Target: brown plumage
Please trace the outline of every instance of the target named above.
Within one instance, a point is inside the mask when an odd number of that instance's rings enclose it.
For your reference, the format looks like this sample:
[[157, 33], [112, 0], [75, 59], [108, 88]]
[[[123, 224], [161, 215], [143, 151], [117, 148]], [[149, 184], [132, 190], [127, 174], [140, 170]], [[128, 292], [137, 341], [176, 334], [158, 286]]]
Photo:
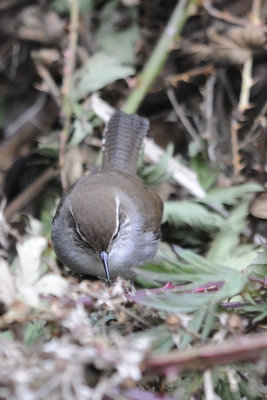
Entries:
[[119, 275], [127, 279], [131, 278], [135, 275], [130, 268], [134, 265], [141, 265], [152, 260], [158, 247], [163, 206], [158, 196], [149, 189], [135, 176], [138, 157], [143, 140], [149, 125], [147, 120], [136, 115], [127, 115], [121, 112], [116, 112], [112, 117], [105, 130], [105, 142], [104, 146], [102, 172], [86, 176], [80, 179], [63, 197], [53, 222], [52, 233], [52, 240], [53, 246], [60, 260], [72, 270], [82, 274], [87, 274], [105, 277], [106, 273], [103, 267], [101, 259], [104, 254], [108, 255], [108, 266], [110, 278], [114, 279]]

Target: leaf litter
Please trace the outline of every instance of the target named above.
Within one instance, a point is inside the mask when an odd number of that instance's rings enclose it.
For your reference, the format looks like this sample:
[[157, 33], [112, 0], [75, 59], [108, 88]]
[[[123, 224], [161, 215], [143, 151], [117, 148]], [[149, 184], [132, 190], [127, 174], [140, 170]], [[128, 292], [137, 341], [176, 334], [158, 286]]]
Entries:
[[[69, 23], [75, 1], [56, 0], [52, 2], [4, 2], [1, 6], [1, 32], [5, 40], [0, 43], [2, 57], [1, 72], [0, 124], [2, 133], [0, 147], [1, 184], [5, 198], [0, 204], [0, 364], [0, 399], [141, 399], [259, 399], [267, 397], [266, 378], [266, 275], [266, 219], [264, 203], [266, 186], [266, 97], [263, 92], [266, 75], [266, 5], [261, 1], [211, 2], [180, 1], [184, 26], [182, 31], [159, 57], [152, 56], [157, 68], [142, 74], [157, 42], [168, 30], [163, 31], [174, 11], [175, 2], [157, 3], [154, 8], [149, 1], [133, 1], [79, 2], [80, 11], [78, 32]], [[90, 96], [97, 92], [110, 105], [120, 109], [125, 100], [128, 108], [150, 118], [152, 134], [156, 143], [162, 147], [164, 156], [158, 165], [151, 165], [143, 154], [138, 169], [139, 176], [156, 191], [168, 181], [163, 227], [163, 238], [154, 263], [138, 269], [134, 292], [130, 283], [117, 279], [110, 288], [103, 281], [70, 275], [57, 261], [52, 249], [49, 234], [53, 215], [60, 195], [59, 180], [49, 167], [57, 168], [57, 155], [62, 150], [61, 135], [65, 118], [70, 115], [65, 150], [66, 181], [69, 186], [82, 173], [92, 170], [99, 161], [100, 116], [90, 106]], [[190, 184], [178, 186], [169, 165], [179, 165], [178, 161], [191, 170], [188, 178], [199, 182], [202, 198], [191, 198], [187, 191]], [[66, 67], [67, 43], [76, 32], [78, 39], [74, 49], [76, 54], [70, 93], [63, 93], [61, 86], [69, 71]], [[151, 86], [137, 104], [130, 98], [144, 78], [157, 70]], [[73, 164], [68, 154], [74, 146], [76, 174], [72, 174]]]

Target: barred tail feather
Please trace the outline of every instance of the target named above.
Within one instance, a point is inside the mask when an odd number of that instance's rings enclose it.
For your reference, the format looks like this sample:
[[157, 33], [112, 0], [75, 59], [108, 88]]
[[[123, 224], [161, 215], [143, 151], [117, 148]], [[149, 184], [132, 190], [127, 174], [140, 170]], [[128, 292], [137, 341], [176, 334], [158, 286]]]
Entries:
[[149, 128], [149, 121], [145, 118], [143, 118], [135, 114], [129, 115], [117, 110], [112, 116], [106, 126], [103, 136], [103, 153], [102, 170], [113, 169], [117, 169], [135, 175], [137, 167], [137, 163], [143, 140]]

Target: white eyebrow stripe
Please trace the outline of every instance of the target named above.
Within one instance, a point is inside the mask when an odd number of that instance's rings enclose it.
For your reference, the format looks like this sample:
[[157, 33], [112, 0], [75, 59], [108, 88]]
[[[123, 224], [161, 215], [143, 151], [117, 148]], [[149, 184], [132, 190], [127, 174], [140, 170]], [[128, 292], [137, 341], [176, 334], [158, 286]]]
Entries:
[[90, 245], [90, 244], [87, 240], [82, 233], [81, 233], [75, 218], [74, 215], [73, 211], [71, 207], [72, 206], [69, 206], [69, 210], [73, 218], [75, 223], [75, 227], [78, 234], [83, 241]]

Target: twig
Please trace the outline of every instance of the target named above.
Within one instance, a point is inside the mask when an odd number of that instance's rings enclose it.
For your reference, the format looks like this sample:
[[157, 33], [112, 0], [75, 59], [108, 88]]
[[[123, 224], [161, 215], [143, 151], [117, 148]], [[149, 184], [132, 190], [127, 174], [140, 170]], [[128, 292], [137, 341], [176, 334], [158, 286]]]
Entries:
[[151, 324], [146, 321], [127, 308], [122, 306], [118, 305], [118, 309], [122, 311], [129, 316], [137, 321], [142, 325], [148, 328], [151, 328]]
[[244, 113], [249, 106], [249, 104], [250, 90], [253, 84], [252, 73], [252, 62], [253, 64], [252, 56], [251, 56], [246, 59], [246, 60], [243, 67], [242, 76], [242, 83], [241, 87], [240, 98], [238, 106], [238, 112], [240, 113]]
[[236, 179], [239, 175], [243, 167], [241, 162], [241, 158], [239, 153], [240, 147], [238, 137], [238, 131], [240, 127], [239, 121], [241, 120], [244, 113], [249, 107], [249, 102], [250, 92], [253, 81], [251, 76], [252, 72], [252, 54], [246, 60], [243, 66], [242, 75], [242, 81], [239, 102], [236, 110], [236, 114], [233, 118], [231, 122], [231, 137], [232, 151], [234, 172], [234, 176]]
[[252, 5], [252, 9], [251, 16], [252, 22], [256, 24], [256, 25], [260, 25], [261, 21], [260, 17], [261, 13], [261, 0], [253, 0]]
[[60, 137], [59, 163], [60, 167], [61, 175], [61, 181], [63, 189], [67, 189], [67, 184], [64, 166], [65, 162], [65, 155], [66, 145], [69, 135], [71, 125], [72, 105], [72, 101], [71, 94], [73, 73], [75, 65], [75, 58], [77, 45], [78, 33], [79, 8], [79, 4], [78, 0], [70, 0], [71, 5], [70, 18], [70, 24], [69, 43], [68, 48], [65, 53], [65, 64], [63, 82], [62, 89], [63, 99], [63, 103], [64, 123]]
[[144, 370], [146, 374], [155, 373], [166, 373], [171, 370], [172, 372], [176, 371], [180, 373], [186, 371], [204, 370], [219, 365], [229, 364], [234, 362], [257, 361], [267, 350], [267, 336], [265, 332], [264, 333], [248, 335], [242, 335], [223, 343], [207, 345], [196, 348], [190, 348], [187, 350], [173, 351], [163, 355], [154, 354], [147, 359]]
[[38, 73], [45, 83], [47, 87], [47, 90], [51, 95], [54, 99], [57, 105], [60, 106], [61, 104], [61, 95], [59, 90], [51, 74], [47, 68], [40, 62], [36, 62], [36, 68]]
[[13, 136], [17, 131], [21, 131], [24, 125], [35, 120], [36, 116], [43, 110], [47, 98], [45, 94], [41, 94], [26, 111], [26, 112], [21, 113], [18, 118], [17, 118], [11, 123], [9, 125], [5, 130], [5, 135], [7, 138]]
[[[201, 198], [205, 197], [206, 193], [205, 192], [198, 182], [196, 174], [191, 170], [177, 161], [177, 160], [171, 157], [168, 161], [167, 168], [170, 173], [175, 181], [188, 190], [193, 196]], [[100, 118], [106, 123], [109, 119], [112, 114], [115, 110], [96, 95], [92, 95], [91, 102], [92, 108], [98, 117]], [[156, 164], [160, 162], [165, 152], [149, 138], [145, 138], [144, 143], [144, 152], [146, 157], [152, 162]]]
[[239, 153], [238, 134], [238, 130], [240, 126], [238, 120], [234, 117], [231, 122], [231, 137], [232, 157], [232, 162], [234, 170], [234, 179], [237, 179], [242, 169], [241, 158]]
[[[250, 104], [249, 101], [251, 88], [253, 84], [252, 73], [253, 57], [251, 53], [247, 58], [243, 66], [242, 75], [242, 81], [239, 101], [234, 118], [232, 119], [231, 126], [231, 131], [232, 153], [233, 157], [234, 177], [237, 178], [242, 168], [242, 165], [240, 161], [240, 156], [239, 152], [240, 148], [238, 141], [238, 137], [239, 121], [241, 121], [245, 111], [249, 108]], [[251, 17], [254, 26], [259, 26], [260, 22], [260, 7], [261, 3], [260, 0], [253, 0], [252, 5], [252, 10]]]
[[58, 111], [57, 107], [53, 100], [48, 100], [46, 95], [42, 94], [35, 102], [35, 105], [30, 107], [25, 113], [24, 117], [20, 116], [11, 124], [8, 127], [5, 131], [5, 135], [9, 137], [0, 145], [0, 169], [6, 169], [18, 155], [22, 153], [22, 149], [26, 146], [30, 147], [33, 141], [46, 132], [50, 127]]
[[[232, 15], [228, 12], [224, 11], [223, 12], [211, 6], [210, 1], [211, 0], [204, 0], [203, 5], [204, 9], [212, 16], [215, 18], [220, 19], [229, 23], [236, 25], [248, 27], [246, 26], [250, 25], [250, 24], [247, 19], [243, 18], [240, 18]], [[267, 27], [263, 25], [259, 25], [259, 27], [263, 32], [267, 32]], [[252, 12], [258, 10], [257, 6], [259, 5], [255, 5], [252, 9]], [[253, 0], [259, 2], [261, 1], [259, 0]], [[252, 17], [252, 21], [254, 20]]]
[[215, 150], [216, 144], [215, 135], [216, 131], [214, 119], [215, 118], [214, 113], [214, 99], [215, 85], [217, 78], [215, 74], [213, 74], [208, 77], [205, 87], [204, 102], [204, 121], [205, 121], [203, 137], [207, 139], [208, 145], [208, 154], [211, 161], [216, 162], [216, 157]]
[[132, 113], [136, 112], [143, 99], [151, 86], [161, 71], [166, 60], [171, 46], [174, 40], [175, 36], [180, 34], [183, 27], [190, 13], [190, 9], [195, 2], [194, 0], [180, 0], [175, 7], [171, 17], [168, 22], [166, 27], [155, 48], [152, 54], [138, 78], [138, 82], [137, 86], [127, 99], [124, 105], [123, 110], [128, 113]]
[[[6, 201], [4, 198], [0, 204], [0, 244], [2, 248], [6, 251], [9, 247], [10, 235], [18, 241], [21, 239], [19, 234], [18, 231], [11, 227], [7, 221], [4, 215], [4, 210], [6, 205]], [[3, 251], [0, 252], [3, 254]]]
[[215, 394], [213, 386], [212, 375], [212, 371], [209, 369], [208, 369], [204, 371], [203, 376], [203, 383], [205, 394], [205, 400], [218, 400], [218, 396]]
[[175, 86], [181, 81], [189, 82], [193, 77], [201, 75], [209, 75], [213, 73], [214, 71], [214, 67], [210, 64], [204, 66], [193, 68], [190, 70], [183, 73], [178, 74], [174, 75], [167, 75], [164, 79], [166, 85], [170, 85]]
[[5, 208], [4, 213], [5, 218], [8, 220], [17, 212], [19, 211], [33, 200], [41, 191], [48, 181], [54, 178], [58, 173], [52, 168], [50, 167], [44, 171], [38, 178], [34, 180], [32, 184], [28, 187], [21, 193]]
[[174, 90], [170, 87], [167, 90], [167, 94], [170, 101], [177, 117], [178, 117], [193, 140], [197, 142], [200, 146], [200, 139], [198, 134], [191, 123], [186, 116], [182, 108], [178, 103], [175, 96]]

